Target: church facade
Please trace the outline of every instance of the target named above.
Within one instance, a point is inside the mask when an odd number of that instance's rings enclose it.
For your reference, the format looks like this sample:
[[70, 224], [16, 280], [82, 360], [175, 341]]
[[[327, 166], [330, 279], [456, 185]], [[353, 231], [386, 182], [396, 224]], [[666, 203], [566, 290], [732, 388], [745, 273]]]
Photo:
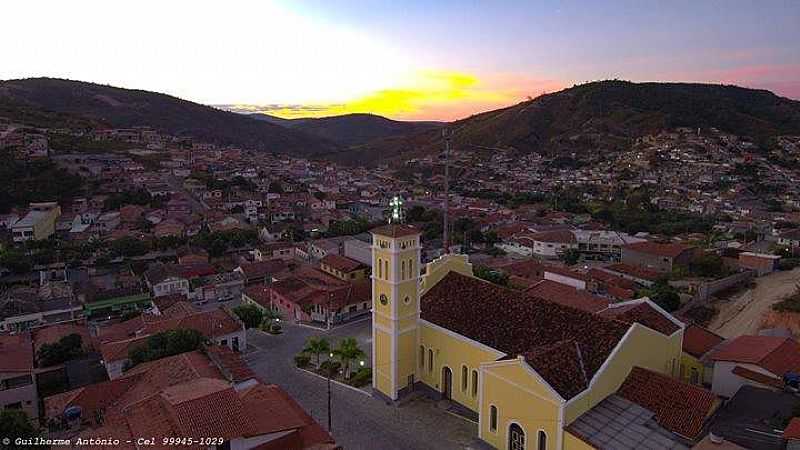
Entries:
[[647, 299], [614, 304], [595, 315], [486, 282], [475, 277], [467, 256], [447, 254], [421, 267], [421, 232], [412, 226], [394, 223], [372, 230], [373, 366], [373, 391], [387, 400], [395, 401], [414, 391], [422, 391], [448, 400], [464, 414], [478, 420], [480, 439], [494, 448], [516, 450], [584, 449], [595, 448], [570, 429], [570, 424], [619, 389], [635, 366], [675, 377], [680, 359], [684, 325]]

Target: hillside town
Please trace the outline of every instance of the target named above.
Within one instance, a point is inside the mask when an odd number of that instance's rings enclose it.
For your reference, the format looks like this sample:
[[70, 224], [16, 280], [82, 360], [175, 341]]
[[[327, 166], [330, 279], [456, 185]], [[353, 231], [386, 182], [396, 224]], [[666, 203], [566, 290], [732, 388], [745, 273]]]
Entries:
[[[362, 167], [214, 145], [149, 129], [42, 129], [0, 118], [0, 149], [9, 159], [59, 173], [55, 182], [32, 175], [18, 181], [22, 196], [3, 201], [0, 253], [0, 407], [24, 412], [35, 440], [86, 449], [98, 442], [112, 448], [172, 447], [286, 449], [385, 448], [524, 448], [525, 439], [539, 448], [682, 448], [777, 449], [800, 444], [800, 343], [795, 339], [800, 331], [800, 167], [781, 162], [800, 153], [800, 137], [781, 137], [768, 153], [746, 140], [712, 129], [678, 129], [639, 139], [632, 148], [613, 154], [557, 156], [459, 149], [401, 163]], [[76, 179], [73, 190], [41, 197], [38, 185]], [[516, 411], [526, 404], [544, 412], [533, 418]], [[506, 447], [509, 438], [523, 447]]]

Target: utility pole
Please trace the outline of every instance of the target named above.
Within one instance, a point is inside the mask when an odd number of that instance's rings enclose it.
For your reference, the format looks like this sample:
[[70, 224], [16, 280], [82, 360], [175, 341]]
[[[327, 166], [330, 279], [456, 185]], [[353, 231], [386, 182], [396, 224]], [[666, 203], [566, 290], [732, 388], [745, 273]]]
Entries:
[[328, 432], [332, 434], [332, 423], [331, 406], [332, 402], [331, 395], [331, 366], [329, 365], [326, 372], [327, 378], [327, 416]]
[[444, 254], [449, 253], [449, 173], [449, 158], [451, 134], [449, 129], [446, 128], [442, 130], [442, 134], [445, 141], [445, 176], [444, 187], [445, 191], [444, 208], [443, 238]]

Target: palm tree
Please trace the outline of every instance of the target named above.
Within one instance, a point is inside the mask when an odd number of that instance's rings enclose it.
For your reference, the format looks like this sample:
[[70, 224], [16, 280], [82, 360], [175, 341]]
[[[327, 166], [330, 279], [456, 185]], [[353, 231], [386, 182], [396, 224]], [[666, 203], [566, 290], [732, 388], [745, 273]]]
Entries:
[[263, 330], [268, 331], [270, 330], [272, 325], [274, 322], [283, 320], [283, 315], [279, 310], [270, 308], [263, 309], [263, 316], [261, 326]]
[[321, 337], [310, 337], [307, 341], [303, 352], [315, 355], [315, 362], [317, 367], [320, 368], [320, 355], [329, 351], [330, 349], [330, 344], [325, 338]]
[[344, 367], [346, 380], [350, 378], [351, 370], [350, 362], [365, 357], [364, 351], [360, 349], [356, 340], [352, 337], [343, 339], [339, 344], [337, 348], [333, 350], [333, 354], [341, 362]]

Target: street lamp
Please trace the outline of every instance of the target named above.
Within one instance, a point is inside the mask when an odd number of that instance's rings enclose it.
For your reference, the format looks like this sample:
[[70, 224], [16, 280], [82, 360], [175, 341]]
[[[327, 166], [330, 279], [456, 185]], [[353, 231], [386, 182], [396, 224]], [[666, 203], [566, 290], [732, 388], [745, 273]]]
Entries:
[[[327, 379], [327, 414], [328, 430], [330, 434], [332, 432], [331, 407], [331, 375], [332, 367], [329, 359], [329, 364], [326, 371]], [[329, 352], [329, 358], [332, 358], [333, 358], [334, 354]]]
[[365, 361], [361, 360], [362, 361], [359, 361], [360, 366], [363, 367], [365, 366]]

